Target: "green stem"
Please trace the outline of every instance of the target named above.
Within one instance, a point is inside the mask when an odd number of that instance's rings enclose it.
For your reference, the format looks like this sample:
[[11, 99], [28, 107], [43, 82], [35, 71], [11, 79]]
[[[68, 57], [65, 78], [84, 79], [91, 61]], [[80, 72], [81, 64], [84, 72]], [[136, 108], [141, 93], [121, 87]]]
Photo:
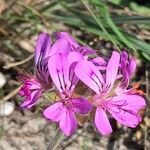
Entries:
[[90, 7], [88, 6], [84, 0], [81, 0], [82, 2], [88, 10], [92, 16], [98, 24], [103, 31], [108, 37], [112, 42], [114, 44], [118, 51], [121, 51], [119, 47], [117, 45], [113, 39], [109, 34], [101, 22], [94, 14]]

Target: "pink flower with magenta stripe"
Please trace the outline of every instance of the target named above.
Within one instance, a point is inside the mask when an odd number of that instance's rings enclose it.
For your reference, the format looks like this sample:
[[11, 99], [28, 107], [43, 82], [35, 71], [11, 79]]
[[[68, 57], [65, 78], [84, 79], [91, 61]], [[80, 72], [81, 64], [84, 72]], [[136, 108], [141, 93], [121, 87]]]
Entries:
[[[118, 93], [115, 92], [116, 85], [115, 82], [117, 81], [118, 71], [120, 64], [120, 55], [118, 52], [114, 51], [112, 55], [107, 64], [107, 65], [106, 69], [104, 73], [101, 73], [98, 66], [93, 64], [92, 62], [87, 60], [83, 60], [78, 63], [75, 68], [75, 72], [78, 78], [83, 82], [96, 93], [92, 100], [92, 104], [94, 108], [96, 108], [95, 116], [94, 121], [95, 125], [101, 134], [106, 135], [111, 133], [112, 132], [112, 128], [110, 123], [108, 117], [107, 113], [110, 113], [117, 121], [123, 125], [134, 128], [138, 125], [142, 118], [139, 113], [139, 111], [145, 107], [146, 105], [144, 98], [136, 94], [130, 92], [126, 92]], [[129, 71], [128, 68], [122, 68], [127, 72]], [[128, 62], [123, 62], [126, 63]]]
[[60, 129], [64, 132], [65, 135], [69, 136], [73, 134], [77, 127], [77, 123], [76, 114], [82, 114], [82, 115], [86, 114], [91, 110], [91, 106], [89, 102], [84, 98], [80, 97], [76, 98], [73, 98], [73, 92], [79, 80], [75, 74], [74, 71], [75, 65], [76, 67], [77, 62], [83, 59], [83, 57], [80, 53], [76, 52], [71, 52], [67, 55], [61, 54], [61, 53], [54, 55], [49, 59], [48, 66], [51, 77], [58, 91], [60, 96], [60, 100], [54, 104], [48, 107], [44, 112], [44, 116], [48, 119], [55, 122], [58, 122], [59, 124]]
[[47, 90], [48, 87], [49, 89], [51, 82], [50, 76], [49, 74], [47, 65], [48, 61], [48, 56], [51, 44], [51, 39], [49, 35], [44, 33], [41, 33], [38, 37], [36, 44], [35, 53], [35, 76], [23, 75], [22, 74], [21, 79], [23, 83], [23, 85], [19, 92], [21, 96], [23, 96], [25, 99], [21, 106], [24, 108], [30, 108], [35, 105], [38, 101], [38, 100], [42, 95], [43, 92]]
[[[46, 108], [43, 113], [44, 117], [53, 122], [58, 123], [59, 127], [66, 136], [69, 136], [73, 134], [77, 128], [78, 122], [82, 121], [82, 115], [86, 115], [85, 119], [88, 118], [88, 113], [91, 112], [90, 117], [94, 120], [94, 124], [101, 134], [106, 135], [112, 133], [112, 128], [108, 118], [111, 116], [123, 125], [134, 128], [141, 122], [142, 118], [140, 113], [142, 109], [144, 109], [146, 105], [145, 99], [142, 97], [143, 91], [137, 89], [138, 86], [128, 89], [129, 82], [136, 68], [136, 60], [124, 51], [120, 53], [116, 51], [113, 52], [111, 58], [106, 61], [103, 57], [88, 57], [93, 54], [96, 56], [95, 51], [89, 47], [80, 45], [71, 35], [66, 32], [58, 32], [54, 34], [56, 41], [52, 44], [51, 36], [45, 33], [41, 33], [38, 37], [35, 49], [35, 76], [27, 75], [22, 75], [21, 81], [22, 79], [23, 84], [19, 92], [25, 99], [21, 106], [28, 109], [35, 105], [44, 93], [49, 95], [48, 90], [55, 84], [56, 92], [59, 98], [51, 105]], [[86, 97], [92, 96], [92, 100], [88, 101]], [[78, 84], [81, 79], [82, 83]], [[79, 91], [80, 95], [76, 95]], [[82, 92], [83, 96], [80, 96]], [[89, 88], [91, 89], [89, 93]]]
[[[58, 53], [66, 55], [69, 55], [70, 52], [78, 52], [84, 56], [85, 56], [90, 53], [92, 53], [95, 51], [87, 47], [83, 47], [78, 44], [68, 33], [64, 32], [57, 32], [56, 35], [56, 40], [54, 44], [52, 46], [52, 41], [50, 36], [49, 35], [45, 33], [41, 33], [38, 37], [36, 44], [35, 51], [35, 76], [30, 76], [22, 77], [23, 86], [22, 87], [20, 91], [20, 95], [26, 98], [21, 106], [25, 108], [30, 108], [35, 105], [38, 101], [38, 100], [42, 95], [42, 93], [46, 91], [50, 86], [51, 84], [51, 80], [48, 69], [48, 61], [50, 57]], [[80, 52], [79, 50], [80, 48]]]

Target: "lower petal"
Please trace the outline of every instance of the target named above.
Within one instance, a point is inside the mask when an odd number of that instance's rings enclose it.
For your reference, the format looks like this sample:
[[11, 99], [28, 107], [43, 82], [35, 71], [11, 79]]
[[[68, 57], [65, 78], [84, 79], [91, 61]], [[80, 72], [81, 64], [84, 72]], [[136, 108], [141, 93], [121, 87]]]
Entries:
[[74, 98], [69, 100], [72, 102], [72, 110], [76, 113], [85, 114], [89, 112], [92, 108], [91, 104], [88, 102], [88, 100], [81, 98]]
[[140, 120], [139, 121], [139, 116], [137, 115], [133, 112], [125, 110], [122, 109], [117, 107], [118, 106], [112, 106], [112, 107], [108, 109], [110, 110], [108, 110], [113, 117], [120, 123], [123, 125], [134, 128], [138, 125]]
[[95, 119], [95, 124], [97, 128], [101, 134], [106, 135], [110, 134], [112, 132], [112, 128], [109, 121], [106, 113], [102, 108], [98, 107], [96, 110]]
[[75, 116], [75, 114], [71, 111], [66, 108], [63, 108], [63, 111], [61, 113], [61, 118], [59, 124], [60, 127], [63, 132], [66, 136], [69, 136], [73, 134], [77, 127], [77, 122]]
[[60, 119], [63, 108], [62, 103], [60, 102], [58, 102], [50, 106], [46, 109], [45, 109], [43, 113], [44, 117], [55, 122], [58, 122]]
[[[119, 95], [114, 97], [110, 99], [109, 103], [110, 103], [117, 106], [118, 105], [119, 107], [120, 105], [122, 109], [127, 110], [134, 111], [132, 112], [138, 113], [138, 111], [144, 108], [145, 108], [146, 104], [145, 99], [141, 96], [137, 95], [133, 95], [123, 94], [121, 95]], [[123, 93], [125, 91], [124, 89]]]

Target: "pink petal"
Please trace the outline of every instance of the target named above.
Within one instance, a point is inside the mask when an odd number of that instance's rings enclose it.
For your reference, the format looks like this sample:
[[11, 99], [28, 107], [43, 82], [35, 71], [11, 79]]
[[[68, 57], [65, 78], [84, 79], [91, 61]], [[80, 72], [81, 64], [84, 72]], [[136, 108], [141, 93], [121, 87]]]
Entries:
[[97, 51], [90, 48], [91, 47], [84, 46], [80, 46], [75, 49], [75, 50], [80, 53], [84, 56], [91, 54], [95, 54], [96, 52]]
[[132, 76], [135, 71], [137, 64], [135, 58], [130, 56], [129, 55], [126, 51], [123, 51], [121, 54], [121, 66], [123, 70], [123, 72], [126, 72], [129, 76], [130, 78]]
[[135, 71], [136, 69], [137, 64], [135, 58], [132, 57], [130, 60], [129, 65], [129, 76], [131, 77]]
[[108, 119], [107, 115], [103, 109], [99, 107], [97, 107], [95, 117], [95, 124], [97, 128], [101, 134], [106, 135], [110, 134], [112, 132], [112, 128]]
[[71, 110], [75, 112], [76, 113], [85, 114], [91, 111], [92, 107], [90, 103], [89, 104], [88, 100], [81, 98], [74, 98], [70, 99], [70, 101], [72, 104]]
[[57, 40], [51, 48], [51, 51], [50, 56], [55, 55], [53, 54], [59, 53], [66, 54], [67, 55], [71, 50], [71, 48], [69, 42], [64, 39], [61, 39]]
[[60, 54], [56, 54], [54, 55], [49, 58], [48, 65], [49, 72], [53, 81], [55, 85], [59, 91], [61, 93], [65, 91], [68, 83], [69, 81], [68, 82], [69, 71], [67, 59], [65, 55]]
[[49, 35], [45, 33], [40, 33], [42, 34], [39, 34], [36, 44], [35, 53], [35, 64], [37, 64], [41, 56], [42, 57], [46, 57], [48, 54], [50, 50], [51, 44], [51, 39]]
[[97, 67], [92, 64], [92, 62], [85, 60], [80, 61], [76, 66], [75, 69], [75, 73], [79, 79], [83, 82], [89, 87], [93, 90], [98, 94], [99, 94], [101, 89], [102, 89], [103, 78]]
[[42, 90], [33, 90], [35, 91], [31, 92], [31, 95], [26, 97], [24, 98], [26, 98], [22, 104], [21, 105], [22, 108], [28, 109], [35, 105], [38, 101], [41, 96], [42, 92]]
[[77, 63], [78, 62], [83, 59], [83, 57], [80, 53], [76, 52], [70, 52], [67, 58], [68, 62], [69, 72], [69, 84], [68, 82], [67, 87], [70, 92], [71, 93], [72, 93], [79, 80], [75, 74], [74, 69]]
[[48, 57], [44, 59], [40, 62], [39, 63], [36, 69], [36, 76], [39, 81], [43, 84], [45, 84], [45, 86], [50, 86], [51, 82], [50, 73], [49, 75], [48, 67], [48, 63], [49, 57]]
[[83, 60], [83, 55], [82, 55], [78, 52], [70, 52], [67, 58], [68, 59], [68, 63], [70, 67], [71, 65], [71, 64], [76, 62], [76, 63], [82, 60]]
[[117, 77], [118, 70], [120, 58], [120, 56], [118, 52], [114, 51], [112, 54], [112, 55], [109, 61], [108, 62], [107, 68], [106, 71], [106, 87], [105, 87], [107, 90], [108, 91], [111, 89]]
[[77, 122], [75, 116], [75, 114], [71, 111], [66, 108], [63, 108], [63, 111], [61, 113], [61, 118], [59, 124], [60, 127], [63, 132], [66, 136], [69, 136], [73, 134], [77, 127]]
[[120, 67], [123, 77], [121, 87], [124, 89], [128, 87], [129, 83], [129, 81], [135, 71], [136, 67], [136, 61], [134, 57], [130, 57], [128, 53], [125, 51], [124, 50], [121, 54], [121, 60], [120, 65], [121, 63], [121, 69]]
[[113, 99], [108, 100], [109, 102], [109, 104], [118, 105], [122, 106], [121, 107], [121, 109], [128, 110], [130, 110], [134, 112], [138, 112], [141, 108], [142, 109], [146, 107], [146, 103], [144, 98], [138, 95], [132, 95], [122, 94], [124, 95], [119, 95], [115, 97], [111, 98]]
[[52, 105], [45, 109], [43, 113], [44, 117], [50, 120], [57, 122], [61, 119], [61, 114], [63, 109], [63, 105], [62, 102], [56, 102], [56, 103]]
[[99, 66], [103, 66], [107, 65], [107, 62], [101, 57], [97, 57], [93, 59], [92, 58], [92, 62], [96, 65]]
[[108, 110], [113, 117], [120, 123], [126, 126], [134, 128], [139, 124], [139, 116], [137, 115], [133, 112], [124, 110], [118, 107], [114, 106], [108, 109]]
[[65, 32], [56, 32], [55, 35], [57, 39], [63, 39], [67, 40], [70, 44], [74, 46], [75, 48], [79, 46], [79, 44], [77, 42], [69, 33]]

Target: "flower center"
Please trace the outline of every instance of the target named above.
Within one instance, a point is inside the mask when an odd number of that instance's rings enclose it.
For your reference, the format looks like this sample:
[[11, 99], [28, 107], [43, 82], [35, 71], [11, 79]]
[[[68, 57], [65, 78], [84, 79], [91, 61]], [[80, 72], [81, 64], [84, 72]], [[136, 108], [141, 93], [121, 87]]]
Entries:
[[66, 107], [70, 108], [73, 107], [73, 103], [72, 103], [71, 99], [64, 99], [63, 103]]
[[99, 96], [100, 95], [95, 95], [90, 102], [91, 102], [92, 105], [96, 107], [101, 106], [103, 106], [105, 102], [104, 98]]

